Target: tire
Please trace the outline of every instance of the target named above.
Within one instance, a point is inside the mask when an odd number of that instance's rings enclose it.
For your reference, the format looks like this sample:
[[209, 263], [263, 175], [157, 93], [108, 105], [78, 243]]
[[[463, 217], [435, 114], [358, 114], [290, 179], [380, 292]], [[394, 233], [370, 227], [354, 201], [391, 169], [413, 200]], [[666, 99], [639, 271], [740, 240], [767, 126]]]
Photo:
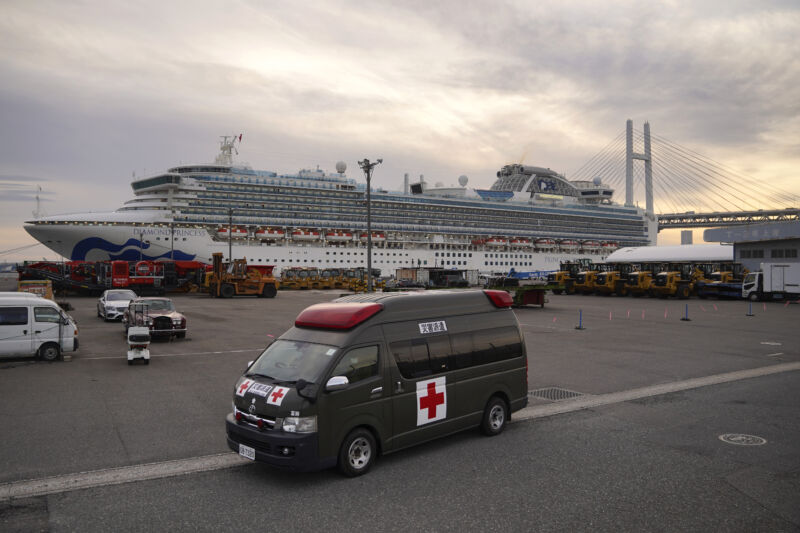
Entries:
[[485, 435], [492, 436], [500, 434], [504, 429], [507, 424], [509, 416], [508, 408], [504, 400], [496, 396], [490, 399], [485, 408], [481, 425], [481, 430]]
[[148, 359], [144, 359], [144, 363], [145, 365], [149, 365], [150, 360]]
[[54, 361], [58, 359], [60, 354], [60, 350], [57, 344], [52, 343], [48, 343], [41, 346], [39, 350], [39, 356], [41, 360], [48, 361]]
[[276, 287], [272, 284], [265, 284], [262, 291], [262, 296], [268, 298], [273, 298], [276, 296], [277, 292]]
[[364, 428], [357, 428], [350, 433], [344, 440], [341, 446], [338, 459], [338, 467], [341, 473], [349, 477], [355, 477], [365, 474], [371, 467], [375, 460], [377, 452], [375, 440], [371, 432]]
[[748, 297], [749, 301], [757, 301], [761, 298], [759, 298], [759, 294], [756, 292], [751, 292]]
[[130, 360], [130, 358], [127, 362], [129, 366], [132, 366], [133, 364], [133, 360]]
[[181, 339], [185, 338], [186, 334], [186, 332], [178, 332], [180, 333], [176, 333], [176, 338]]
[[553, 291], [552, 292], [557, 295], [558, 295], [562, 294], [563, 290], [561, 289], [553, 289]]
[[235, 288], [230, 284], [223, 284], [220, 289], [220, 296], [223, 298], [230, 298], [234, 296], [235, 292]]
[[690, 290], [688, 286], [684, 285], [678, 287], [677, 291], [677, 295], [679, 299], [688, 299], [690, 295]]

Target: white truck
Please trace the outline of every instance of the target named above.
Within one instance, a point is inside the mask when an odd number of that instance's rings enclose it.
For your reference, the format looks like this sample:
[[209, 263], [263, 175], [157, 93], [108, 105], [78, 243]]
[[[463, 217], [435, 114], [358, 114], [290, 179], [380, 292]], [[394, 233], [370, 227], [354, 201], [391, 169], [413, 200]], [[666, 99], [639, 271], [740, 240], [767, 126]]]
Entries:
[[759, 271], [749, 273], [745, 276], [742, 286], [742, 297], [754, 301], [758, 300], [789, 299], [800, 298], [800, 263], [761, 263]]

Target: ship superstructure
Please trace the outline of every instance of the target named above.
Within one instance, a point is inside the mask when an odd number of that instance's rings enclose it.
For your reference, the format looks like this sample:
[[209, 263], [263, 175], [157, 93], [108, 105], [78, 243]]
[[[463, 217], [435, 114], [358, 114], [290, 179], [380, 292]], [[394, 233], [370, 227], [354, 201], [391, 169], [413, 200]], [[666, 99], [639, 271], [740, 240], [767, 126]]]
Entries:
[[[285, 175], [235, 164], [232, 155], [236, 138], [223, 137], [220, 153], [213, 164], [176, 166], [164, 173], [132, 181], [134, 197], [117, 211], [46, 217], [26, 222], [26, 230], [45, 245], [71, 260], [144, 259], [198, 260], [210, 263], [213, 252], [258, 263], [275, 265], [278, 271], [289, 266], [348, 267], [366, 266], [366, 185], [346, 176], [346, 164], [338, 162], [332, 174], [318, 168]], [[570, 181], [550, 169], [521, 165], [505, 165], [497, 174], [497, 181], [489, 190], [468, 189], [466, 176], [459, 178], [459, 187], [430, 186], [423, 178], [397, 191], [371, 190], [372, 264], [389, 275], [398, 267], [421, 266], [480, 270], [486, 272], [557, 269], [561, 260], [608, 254], [620, 246], [640, 246], [656, 239], [642, 209], [613, 204], [613, 190], [604, 186], [599, 178], [592, 181]]]

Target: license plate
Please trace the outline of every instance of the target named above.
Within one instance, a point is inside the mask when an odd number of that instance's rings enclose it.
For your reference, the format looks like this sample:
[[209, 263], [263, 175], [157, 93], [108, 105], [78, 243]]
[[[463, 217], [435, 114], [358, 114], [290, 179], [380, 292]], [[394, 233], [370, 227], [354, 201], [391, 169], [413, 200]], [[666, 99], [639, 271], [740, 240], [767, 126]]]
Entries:
[[255, 460], [255, 449], [246, 445], [240, 444], [239, 447], [239, 454], [244, 457], [250, 460]]

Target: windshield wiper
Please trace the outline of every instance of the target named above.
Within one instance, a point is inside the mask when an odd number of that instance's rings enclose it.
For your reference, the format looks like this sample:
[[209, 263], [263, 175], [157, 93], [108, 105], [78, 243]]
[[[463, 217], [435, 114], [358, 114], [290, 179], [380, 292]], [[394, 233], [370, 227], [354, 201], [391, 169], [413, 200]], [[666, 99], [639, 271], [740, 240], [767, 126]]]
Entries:
[[273, 377], [265, 374], [254, 372], [249, 372], [244, 375], [247, 377], [259, 377], [275, 381], [277, 379]]

